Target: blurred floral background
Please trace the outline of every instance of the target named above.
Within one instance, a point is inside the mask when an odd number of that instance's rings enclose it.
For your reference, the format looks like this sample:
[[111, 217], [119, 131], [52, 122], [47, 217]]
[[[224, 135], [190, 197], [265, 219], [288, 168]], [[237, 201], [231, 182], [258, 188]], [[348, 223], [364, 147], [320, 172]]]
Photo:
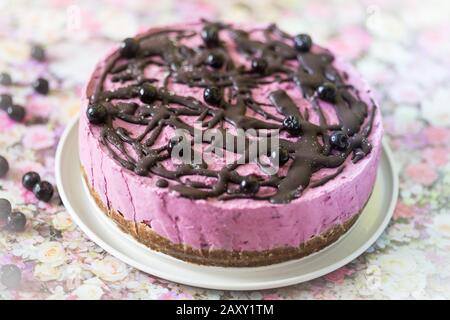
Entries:
[[[384, 299], [401, 298], [450, 299], [450, 20], [450, 2], [434, 0], [309, 1], [287, 0], [218, 1], [197, 0], [147, 1], [0, 0], [0, 94], [11, 94], [15, 103], [24, 107], [26, 112], [24, 120], [16, 123], [5, 111], [0, 110], [0, 153], [9, 163], [10, 170], [0, 181], [0, 197], [10, 201], [14, 209], [24, 213], [27, 221], [23, 232], [0, 231], [0, 266], [16, 278], [13, 284], [0, 274], [0, 299], [213, 299], [224, 298], [277, 299]], [[199, 289], [168, 282], [137, 271], [111, 256], [92, 242], [74, 225], [57, 196], [49, 204], [39, 200], [21, 184], [22, 174], [31, 170], [38, 172], [42, 178], [54, 183], [54, 158], [57, 142], [67, 123], [78, 113], [80, 92], [96, 61], [101, 58], [112, 44], [151, 26], [203, 18], [241, 22], [274, 22], [287, 31], [310, 33], [315, 41], [334, 50], [352, 62], [376, 90], [384, 117], [386, 139], [393, 150], [400, 175], [400, 196], [393, 219], [384, 234], [366, 253], [348, 265], [321, 278], [305, 283], [280, 289], [250, 292], [231, 292]], [[51, 91], [46, 95], [35, 93], [31, 84], [39, 77], [47, 79]], [[37, 45], [45, 49], [46, 59], [42, 62], [30, 58], [30, 49]]]

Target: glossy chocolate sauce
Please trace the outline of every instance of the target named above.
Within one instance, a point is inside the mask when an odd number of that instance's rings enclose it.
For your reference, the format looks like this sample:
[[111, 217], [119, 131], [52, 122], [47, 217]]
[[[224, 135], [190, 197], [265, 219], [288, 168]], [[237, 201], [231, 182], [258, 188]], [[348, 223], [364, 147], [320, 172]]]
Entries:
[[[216, 33], [219, 39], [216, 43], [192, 47], [182, 44], [182, 39], [201, 36], [196, 31], [170, 29], [156, 32], [150, 31], [133, 39], [139, 44], [133, 57], [125, 57], [118, 51], [109, 58], [90, 99], [90, 105], [101, 105], [107, 109], [106, 119], [101, 125], [101, 142], [119, 164], [141, 176], [158, 175], [159, 179], [156, 184], [160, 188], [169, 188], [183, 197], [194, 199], [203, 199], [215, 197], [221, 200], [244, 198], [269, 201], [273, 203], [287, 203], [300, 196], [307, 187], [318, 187], [333, 179], [343, 171], [345, 161], [350, 155], [355, 163], [372, 151], [369, 139], [376, 108], [374, 102], [370, 108], [360, 99], [357, 90], [345, 83], [346, 77], [333, 67], [334, 56], [325, 50], [300, 52], [294, 48], [293, 37], [271, 25], [264, 29], [265, 41], [254, 40], [251, 33], [225, 24], [203, 21], [203, 32]], [[239, 129], [250, 129], [270, 131], [276, 129], [289, 131], [294, 139], [280, 139], [279, 150], [270, 150], [269, 154], [283, 151], [288, 157], [283, 165], [288, 167], [286, 175], [241, 176], [236, 170], [241, 164], [231, 163], [218, 170], [211, 170], [205, 165], [179, 164], [171, 171], [162, 163], [170, 158], [171, 142], [162, 147], [153, 147], [165, 126], [187, 130], [193, 137], [194, 127], [181, 120], [180, 116], [188, 116], [202, 122], [204, 128], [215, 128], [224, 132], [224, 137], [236, 138], [223, 128], [223, 122], [228, 123]], [[252, 89], [273, 82], [294, 82], [305, 98], [310, 101], [320, 120], [319, 124], [310, 123], [308, 111], [302, 112], [285, 91], [279, 90], [270, 93], [269, 99], [278, 116], [266, 112], [260, 103], [253, 98]], [[167, 90], [168, 83], [177, 83], [199, 88], [218, 88], [221, 92], [220, 100], [215, 106], [188, 96], [180, 96]], [[329, 125], [322, 111], [323, 100], [318, 92], [324, 83], [332, 86], [331, 98], [339, 121], [339, 125]], [[250, 61], [259, 59], [256, 67], [251, 69], [236, 64], [230, 56], [228, 46], [219, 40], [222, 33], [229, 33], [238, 52]], [[168, 72], [162, 87], [156, 87], [157, 79], [145, 79], [144, 70], [151, 64]], [[113, 121], [117, 118], [132, 124], [145, 126], [144, 132], [136, 137], [131, 137], [125, 128], [113, 126]], [[338, 131], [347, 138], [344, 148], [337, 149], [330, 141], [330, 135]], [[311, 181], [312, 175], [322, 168], [336, 168], [335, 173], [316, 181]], [[198, 175], [215, 179], [215, 183], [210, 185], [181, 178]], [[140, 92], [144, 86], [153, 86], [156, 90], [152, 91], [139, 103], [126, 101], [141, 97]], [[104, 90], [104, 83], [109, 75], [111, 81], [121, 83], [122, 87], [112, 90]], [[250, 142], [246, 140], [246, 147], [241, 154], [247, 163], [256, 161], [247, 155]], [[284, 124], [287, 117], [298, 124], [294, 133]], [[249, 109], [260, 115], [268, 121], [248, 116]], [[214, 54], [216, 67], [204, 63]], [[270, 194], [261, 195], [260, 187], [271, 188]], [[132, 147], [137, 157], [132, 157], [127, 151], [126, 144]], [[239, 152], [223, 143], [223, 148], [230, 152]], [[201, 143], [211, 143], [204, 139]]]

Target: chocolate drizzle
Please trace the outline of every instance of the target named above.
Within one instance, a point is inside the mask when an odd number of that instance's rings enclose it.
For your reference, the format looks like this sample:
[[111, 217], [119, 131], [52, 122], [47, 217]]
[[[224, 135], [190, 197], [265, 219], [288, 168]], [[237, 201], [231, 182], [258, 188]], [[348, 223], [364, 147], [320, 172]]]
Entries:
[[[183, 39], [200, 36], [200, 31], [168, 29], [156, 32], [152, 31], [135, 38], [138, 43], [135, 56], [124, 58], [118, 51], [109, 57], [90, 99], [90, 105], [101, 105], [107, 109], [107, 118], [102, 125], [100, 139], [115, 160], [124, 167], [142, 176], [155, 175], [160, 177], [155, 185], [162, 188], [168, 187], [182, 196], [193, 199], [202, 199], [216, 197], [221, 200], [244, 198], [267, 200], [273, 203], [287, 203], [300, 196], [307, 187], [319, 187], [343, 172], [345, 160], [352, 154], [353, 162], [357, 162], [371, 151], [371, 145], [368, 139], [372, 128], [376, 107], [373, 101], [370, 109], [359, 97], [357, 90], [345, 83], [346, 77], [333, 67], [334, 56], [322, 49], [299, 53], [294, 47], [292, 37], [271, 24], [263, 30], [264, 40], [252, 40], [252, 33], [225, 24], [203, 21], [203, 31], [219, 34], [227, 32], [239, 54], [251, 61], [256, 58], [258, 68], [250, 69], [236, 63], [230, 55], [229, 46], [219, 40], [207, 46], [189, 47], [183, 44]], [[181, 164], [170, 170], [162, 163], [170, 158], [171, 143], [161, 147], [153, 147], [166, 126], [185, 130], [194, 137], [194, 127], [181, 119], [184, 115], [202, 122], [204, 128], [213, 128], [223, 131], [225, 137], [237, 139], [222, 126], [225, 122], [239, 129], [254, 129], [258, 132], [278, 129], [290, 132], [283, 124], [284, 119], [291, 117], [299, 127], [292, 139], [280, 139], [280, 147], [288, 157], [283, 165], [287, 167], [287, 175], [243, 176], [238, 173], [239, 163], [228, 164], [219, 170], [210, 170], [205, 163], [201, 165]], [[252, 90], [274, 82], [294, 82], [305, 98], [309, 100], [314, 109], [302, 111], [285, 91], [279, 89], [269, 94], [270, 105], [260, 103], [253, 98]], [[198, 88], [218, 88], [222, 94], [219, 102], [215, 106], [191, 97], [180, 96], [168, 90], [170, 83], [176, 83]], [[144, 71], [150, 64], [167, 72], [167, 76], [160, 87], [156, 87], [154, 94], [142, 92], [144, 86], [154, 85], [158, 80], [145, 77]], [[145, 130], [135, 138], [124, 128], [113, 126], [113, 119], [120, 119], [128, 123], [145, 126]], [[337, 131], [344, 133], [348, 138], [348, 145], [343, 149], [336, 149], [330, 142], [330, 134]], [[339, 125], [329, 125], [322, 110], [326, 102], [335, 109]], [[333, 101], [324, 101], [318, 93], [318, 88], [326, 83], [332, 84]], [[336, 168], [335, 173], [316, 181], [311, 182], [312, 175], [323, 168]], [[211, 55], [219, 55], [223, 62], [213, 68], [206, 62]], [[251, 142], [247, 138], [244, 151], [239, 155], [245, 157], [246, 163], [258, 161], [249, 157], [248, 150]], [[201, 176], [216, 181], [212, 184], [189, 180], [187, 176]], [[103, 90], [107, 79], [116, 83], [121, 83], [121, 87], [113, 90]], [[317, 113], [319, 124], [310, 123], [310, 110]], [[236, 153], [240, 152], [224, 143], [224, 150]], [[264, 107], [273, 106], [278, 115], [267, 112]], [[238, 187], [253, 185], [252, 193]], [[261, 116], [264, 120], [250, 116], [250, 110]], [[201, 143], [214, 144], [203, 137]], [[128, 101], [140, 98], [140, 103]], [[130, 155], [130, 147], [136, 156]], [[172, 143], [186, 143], [184, 140]]]

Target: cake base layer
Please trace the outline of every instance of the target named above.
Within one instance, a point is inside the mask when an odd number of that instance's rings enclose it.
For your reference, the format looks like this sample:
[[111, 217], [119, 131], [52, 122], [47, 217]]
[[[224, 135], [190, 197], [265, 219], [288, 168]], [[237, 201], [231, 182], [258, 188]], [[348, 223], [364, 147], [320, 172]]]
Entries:
[[323, 233], [314, 237], [297, 247], [286, 247], [260, 251], [235, 251], [215, 249], [211, 250], [207, 249], [197, 249], [186, 245], [174, 243], [156, 233], [146, 223], [137, 223], [125, 219], [122, 214], [113, 208], [108, 209], [97, 192], [90, 185], [83, 167], [82, 174], [91, 194], [102, 211], [109, 217], [125, 232], [131, 235], [137, 240], [153, 250], [167, 254], [176, 258], [189, 262], [204, 265], [227, 267], [253, 267], [269, 265], [279, 263], [304, 257], [320, 250], [336, 241], [349, 230], [359, 217], [360, 212], [341, 224], [332, 227]]

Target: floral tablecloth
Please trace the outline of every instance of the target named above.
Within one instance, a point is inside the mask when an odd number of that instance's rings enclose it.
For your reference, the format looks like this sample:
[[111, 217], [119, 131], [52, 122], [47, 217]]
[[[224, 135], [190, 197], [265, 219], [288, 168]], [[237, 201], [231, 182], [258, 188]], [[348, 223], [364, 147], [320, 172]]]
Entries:
[[[35, 1], [0, 0], [0, 72], [9, 72], [13, 78], [14, 86], [0, 86], [0, 93], [12, 93], [15, 102], [25, 106], [27, 113], [24, 122], [17, 124], [0, 110], [0, 154], [9, 160], [10, 170], [6, 177], [0, 179], [0, 197], [10, 200], [14, 208], [23, 212], [27, 218], [26, 230], [22, 233], [0, 232], [0, 265], [13, 264], [21, 269], [22, 279], [19, 289], [8, 289], [0, 283], [0, 299], [221, 299], [236, 298], [265, 299], [329, 299], [450, 298], [450, 5], [447, 0], [309, 1], [287, 0], [221, 1], [85, 1], [63, 0]], [[243, 22], [248, 21], [277, 22], [282, 28], [292, 32], [309, 32], [318, 43], [327, 45], [351, 61], [376, 89], [382, 108], [387, 139], [393, 151], [400, 174], [400, 196], [393, 219], [385, 233], [366, 253], [346, 266], [321, 278], [306, 283], [274, 290], [247, 292], [232, 292], [198, 289], [162, 280], [140, 272], [112, 257], [87, 238], [73, 222], [57, 197], [50, 203], [40, 202], [21, 185], [21, 177], [26, 171], [35, 170], [44, 178], [54, 183], [54, 158], [56, 146], [65, 126], [78, 112], [80, 92], [94, 64], [112, 44], [149, 26], [185, 20], [194, 20], [202, 17]], [[50, 80], [51, 93], [47, 96], [34, 94], [29, 84], [40, 75]], [[44, 44], [49, 62], [39, 63], [29, 59], [30, 46], [35, 43]]]

